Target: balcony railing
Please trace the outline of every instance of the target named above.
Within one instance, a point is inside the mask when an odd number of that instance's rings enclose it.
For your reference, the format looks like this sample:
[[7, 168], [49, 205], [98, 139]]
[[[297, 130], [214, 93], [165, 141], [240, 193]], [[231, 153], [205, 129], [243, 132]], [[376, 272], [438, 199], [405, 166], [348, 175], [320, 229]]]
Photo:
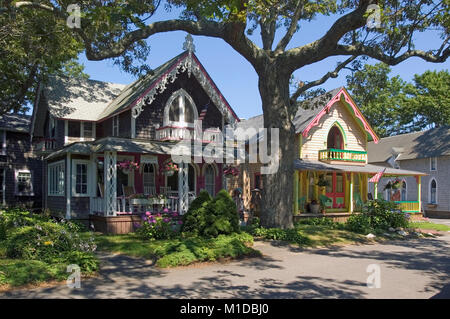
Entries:
[[333, 161], [350, 163], [359, 164], [363, 164], [367, 163], [367, 152], [361, 151], [346, 150], [336, 149], [326, 149], [319, 151], [319, 160], [325, 162], [333, 162]]
[[43, 139], [35, 143], [34, 144], [34, 148], [35, 152], [41, 153], [50, 152], [56, 149], [56, 140], [54, 139]]
[[394, 203], [398, 204], [398, 208], [404, 212], [407, 213], [418, 213], [420, 212], [419, 205], [419, 201], [397, 201]]
[[[195, 135], [194, 132], [194, 128], [188, 127], [184, 127], [167, 126], [156, 129], [156, 139], [162, 141], [171, 141], [186, 140], [193, 139]], [[202, 142], [221, 142], [222, 140], [221, 133], [219, 129], [206, 129], [203, 133]]]

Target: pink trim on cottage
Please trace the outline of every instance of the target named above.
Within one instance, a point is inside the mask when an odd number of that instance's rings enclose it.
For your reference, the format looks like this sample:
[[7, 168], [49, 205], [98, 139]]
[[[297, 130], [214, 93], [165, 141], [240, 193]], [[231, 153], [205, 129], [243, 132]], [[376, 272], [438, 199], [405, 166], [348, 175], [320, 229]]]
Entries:
[[371, 135], [375, 143], [378, 143], [379, 139], [378, 137], [362, 114], [359, 109], [353, 101], [346, 90], [343, 87], [327, 104], [316, 116], [308, 125], [302, 132], [303, 137], [307, 137], [308, 134], [312, 127], [317, 126], [321, 118], [330, 111], [330, 109], [334, 103], [340, 101], [342, 95], [344, 95], [345, 101], [351, 106], [356, 117], [362, 121], [364, 129]]

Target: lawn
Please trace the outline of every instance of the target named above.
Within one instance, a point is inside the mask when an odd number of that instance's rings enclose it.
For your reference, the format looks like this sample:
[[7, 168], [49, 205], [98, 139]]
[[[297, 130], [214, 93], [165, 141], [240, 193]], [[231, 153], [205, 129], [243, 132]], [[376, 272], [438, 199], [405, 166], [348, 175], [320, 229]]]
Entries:
[[410, 228], [421, 229], [427, 230], [446, 231], [450, 231], [450, 227], [446, 225], [441, 224], [437, 224], [429, 222], [411, 222], [409, 225]]
[[97, 235], [96, 239], [99, 251], [105, 251], [149, 259], [153, 259], [156, 265], [163, 268], [167, 267], [182, 266], [198, 262], [213, 261], [228, 258], [235, 258], [260, 255], [258, 251], [252, 248], [253, 240], [252, 236], [246, 233], [239, 233], [241, 234], [221, 235], [216, 238], [203, 238], [199, 237], [187, 238], [181, 238], [165, 240], [143, 240], [134, 234], [120, 235]]
[[325, 225], [301, 225], [296, 225], [296, 229], [299, 233], [307, 238], [307, 240], [302, 246], [316, 247], [325, 246], [339, 245], [360, 244], [371, 242], [373, 240], [368, 239], [365, 235], [338, 228], [332, 227]]

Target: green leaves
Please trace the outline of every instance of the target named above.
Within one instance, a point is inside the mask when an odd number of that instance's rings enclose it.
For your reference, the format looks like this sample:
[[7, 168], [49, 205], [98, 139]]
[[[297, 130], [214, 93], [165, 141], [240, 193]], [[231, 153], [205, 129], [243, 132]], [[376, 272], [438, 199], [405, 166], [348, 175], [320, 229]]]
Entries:
[[450, 85], [450, 76], [448, 71], [433, 72], [428, 71], [421, 75], [415, 75], [414, 83], [407, 83], [397, 76], [389, 77], [391, 70], [387, 65], [380, 63], [375, 65], [365, 65], [362, 69], [347, 77], [347, 86], [356, 102], [379, 136], [387, 136], [417, 131], [434, 126], [450, 125]]

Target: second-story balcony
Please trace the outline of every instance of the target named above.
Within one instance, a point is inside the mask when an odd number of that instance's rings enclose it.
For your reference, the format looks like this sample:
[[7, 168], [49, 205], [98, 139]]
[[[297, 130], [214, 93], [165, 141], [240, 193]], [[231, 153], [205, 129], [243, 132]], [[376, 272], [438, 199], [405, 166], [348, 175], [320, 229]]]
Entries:
[[[173, 141], [186, 140], [194, 139], [196, 135], [194, 132], [194, 128], [188, 127], [164, 126], [156, 130], [156, 139], [162, 141]], [[222, 140], [221, 131], [217, 128], [210, 128], [203, 131], [203, 135], [200, 140], [205, 143], [216, 142], [221, 142]]]
[[49, 153], [55, 150], [56, 148], [56, 140], [51, 138], [45, 138], [33, 143], [33, 148], [36, 153], [40, 154]]
[[335, 149], [329, 148], [331, 149], [319, 150], [319, 160], [323, 162], [340, 164], [355, 165], [365, 165], [367, 162], [367, 152], [361, 151], [345, 150], [339, 149]]

